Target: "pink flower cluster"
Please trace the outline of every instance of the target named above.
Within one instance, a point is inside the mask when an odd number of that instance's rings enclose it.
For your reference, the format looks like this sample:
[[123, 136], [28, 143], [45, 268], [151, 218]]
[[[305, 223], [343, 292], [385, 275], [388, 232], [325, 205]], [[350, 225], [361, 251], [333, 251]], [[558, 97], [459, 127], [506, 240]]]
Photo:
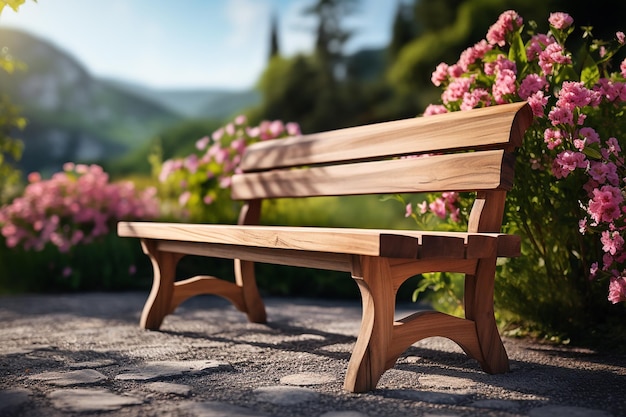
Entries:
[[280, 120], [270, 121], [263, 121], [257, 126], [249, 126], [247, 118], [241, 114], [232, 122], [218, 129], [210, 136], [206, 136], [196, 141], [196, 148], [200, 153], [193, 153], [183, 158], [177, 158], [168, 160], [163, 163], [159, 177], [161, 183], [176, 182], [181, 190], [178, 200], [180, 206], [184, 207], [190, 205], [194, 196], [200, 198], [203, 204], [210, 205], [219, 197], [220, 191], [230, 187], [232, 175], [239, 172], [239, 165], [245, 149], [252, 143], [276, 138], [301, 135], [299, 125], [295, 123], [284, 123]]
[[405, 208], [405, 217], [412, 217], [419, 213], [419, 215], [424, 215], [430, 213], [434, 214], [438, 218], [442, 220], [450, 219], [451, 221], [456, 223], [461, 220], [461, 210], [459, 206], [461, 200], [459, 194], [455, 192], [445, 192], [430, 201], [425, 200], [416, 204], [417, 213], [414, 212], [412, 203], [406, 203]]
[[[423, 115], [437, 114], [523, 100], [529, 103], [536, 118], [535, 126], [544, 126], [543, 135], [547, 154], [551, 159], [551, 171], [556, 179], [564, 179], [575, 173], [584, 173], [587, 178], [584, 188], [589, 200], [582, 203], [588, 216], [580, 221], [579, 228], [582, 234], [591, 229], [602, 231], [603, 254], [602, 267], [595, 263], [591, 272], [594, 277], [600, 270], [610, 275], [610, 302], [626, 301], [626, 250], [623, 236], [626, 231], [626, 204], [623, 197], [626, 187], [626, 168], [617, 137], [601, 137], [594, 127], [585, 125], [589, 116], [598, 113], [601, 106], [617, 115], [626, 110], [626, 59], [620, 64], [620, 72], [601, 77], [574, 80], [570, 75], [563, 77], [563, 73], [572, 74], [574, 70], [571, 56], [564, 46], [564, 42], [571, 30], [573, 19], [565, 12], [552, 13], [549, 18], [551, 29], [547, 34], [535, 34], [527, 41], [524, 59], [517, 60], [519, 68], [504, 48], [521, 37], [523, 19], [514, 11], [505, 11], [489, 30], [485, 39], [463, 52], [457, 63], [450, 65], [443, 63], [438, 65], [432, 76], [432, 84], [443, 87], [442, 104], [429, 105]], [[617, 50], [625, 44], [624, 32], [617, 32], [613, 47]], [[604, 46], [599, 55], [609, 53]]]
[[0, 208], [0, 219], [1, 231], [9, 248], [21, 245], [27, 250], [42, 250], [48, 243], [52, 243], [62, 252], [67, 252], [75, 245], [91, 242], [98, 237], [107, 234], [118, 220], [155, 218], [158, 214], [158, 203], [155, 198], [156, 190], [151, 188], [139, 193], [132, 182], [110, 183], [108, 176], [100, 166], [68, 163], [64, 165], [64, 172], [56, 173], [48, 180], [42, 180], [38, 173], [29, 174], [29, 182], [22, 196], [15, 199], [10, 204]]

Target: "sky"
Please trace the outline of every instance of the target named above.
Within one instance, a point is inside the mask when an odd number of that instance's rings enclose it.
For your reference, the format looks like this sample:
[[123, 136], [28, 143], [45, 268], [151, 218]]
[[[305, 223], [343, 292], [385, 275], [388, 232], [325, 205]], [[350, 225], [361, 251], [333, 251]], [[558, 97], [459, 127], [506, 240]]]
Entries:
[[[270, 24], [272, 13], [278, 20], [279, 46], [282, 56], [311, 52], [314, 42], [315, 21], [302, 15], [302, 10], [315, 0], [36, 0], [27, 0], [16, 13], [7, 6], [0, 16], [0, 27], [21, 29], [49, 41], [75, 58], [95, 76], [128, 81], [159, 89], [183, 89], [212, 88], [240, 90], [254, 87], [267, 63], [270, 41]], [[397, 0], [360, 0], [357, 12], [344, 22], [345, 27], [355, 31], [352, 39], [346, 46], [346, 52], [352, 52], [364, 48], [385, 46], [389, 42], [393, 17], [397, 6]]]

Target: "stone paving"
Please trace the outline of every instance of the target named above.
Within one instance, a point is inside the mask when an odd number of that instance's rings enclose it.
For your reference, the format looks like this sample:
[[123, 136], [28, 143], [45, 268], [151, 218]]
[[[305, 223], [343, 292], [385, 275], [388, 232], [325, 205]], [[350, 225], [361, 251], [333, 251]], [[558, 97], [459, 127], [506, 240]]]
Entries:
[[354, 301], [267, 299], [269, 325], [246, 323], [245, 316], [220, 299], [204, 296], [187, 301], [174, 314], [166, 318], [160, 332], [142, 331], [137, 324], [145, 293], [38, 296], [0, 297], [0, 416], [174, 416], [205, 417], [230, 416], [298, 416], [343, 417], [406, 416], [450, 417], [454, 416], [607, 417], [626, 416], [626, 355], [598, 353], [586, 350], [549, 346], [518, 340], [505, 340], [513, 371], [504, 375], [487, 375], [453, 343], [436, 337], [417, 343], [382, 378], [376, 391], [362, 394], [346, 393], [341, 386], [360, 320], [360, 306]]

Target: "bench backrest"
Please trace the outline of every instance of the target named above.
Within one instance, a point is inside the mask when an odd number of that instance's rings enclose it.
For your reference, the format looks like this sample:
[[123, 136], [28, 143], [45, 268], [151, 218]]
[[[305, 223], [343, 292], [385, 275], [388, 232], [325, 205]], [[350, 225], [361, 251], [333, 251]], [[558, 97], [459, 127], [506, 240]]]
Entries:
[[521, 145], [524, 133], [532, 121], [532, 113], [527, 103], [514, 103], [460, 112], [381, 123], [258, 143], [250, 146], [245, 152], [240, 167], [243, 173], [233, 176], [232, 195], [233, 199], [254, 201], [267, 198], [417, 193], [452, 191], [474, 191], [478, 193], [470, 217], [468, 232], [500, 232], [506, 192], [512, 188], [514, 173], [514, 150]]

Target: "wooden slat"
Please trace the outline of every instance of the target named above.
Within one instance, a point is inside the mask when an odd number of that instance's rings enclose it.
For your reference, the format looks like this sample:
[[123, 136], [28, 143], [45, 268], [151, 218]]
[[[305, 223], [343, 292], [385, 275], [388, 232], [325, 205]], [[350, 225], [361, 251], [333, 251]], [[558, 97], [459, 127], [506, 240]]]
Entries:
[[387, 194], [432, 192], [445, 191], [465, 191], [503, 189], [511, 189], [513, 176], [513, 161], [501, 150], [490, 151], [377, 161], [299, 169], [288, 169], [236, 175], [232, 178], [232, 198], [240, 200], [249, 200], [263, 198], [326, 196], [333, 195]]
[[[293, 227], [246, 226], [166, 223], [135, 222], [125, 223], [118, 223], [118, 232], [119, 236], [137, 237], [151, 239], [174, 240], [272, 248], [357, 254], [380, 256], [380, 234], [366, 229], [345, 229], [329, 228]], [[417, 245], [417, 237], [411, 243], [403, 239], [397, 239], [400, 244]]]
[[519, 147], [524, 131], [532, 121], [532, 112], [526, 103], [512, 103], [467, 111], [374, 124], [321, 133], [257, 143], [249, 147], [240, 166], [245, 171], [253, 171], [271, 168], [318, 164], [341, 161], [369, 159], [386, 156], [431, 153], [447, 150], [488, 148], [496, 146], [502, 147], [507, 144]]
[[326, 252], [296, 251], [292, 250], [217, 244], [213, 244], [194, 242], [170, 241], [159, 241], [158, 248], [163, 251], [182, 254], [229, 259], [238, 259], [255, 262], [291, 266], [346, 272], [351, 272], [351, 255]]
[[[481, 254], [479, 247], [487, 239], [497, 239], [498, 256], [516, 256], [520, 253], [514, 253], [515, 248], [519, 249], [519, 236], [491, 233], [435, 232], [427, 231], [336, 228], [225, 225], [139, 222], [119, 222], [117, 231], [120, 236], [183, 242], [194, 242], [217, 245], [214, 251], [222, 250], [225, 255], [211, 254], [205, 255], [231, 258], [240, 257], [229, 254], [239, 246], [244, 247], [296, 250], [301, 251], [406, 258], [460, 258], [473, 257]], [[184, 253], [182, 249], [177, 251], [170, 248], [167, 251]], [[159, 250], [165, 250], [160, 245]]]

